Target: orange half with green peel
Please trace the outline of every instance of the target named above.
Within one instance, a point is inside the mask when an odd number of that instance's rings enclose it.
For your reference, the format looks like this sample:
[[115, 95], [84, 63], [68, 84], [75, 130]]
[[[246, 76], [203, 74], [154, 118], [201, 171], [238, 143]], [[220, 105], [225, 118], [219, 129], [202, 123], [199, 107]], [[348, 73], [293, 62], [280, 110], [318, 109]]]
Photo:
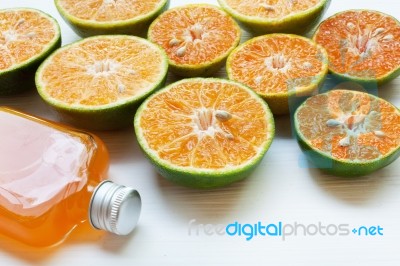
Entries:
[[192, 4], [171, 9], [165, 12], [156, 19], [150, 26], [147, 39], [161, 46], [166, 52], [168, 56], [171, 71], [180, 76], [187, 77], [208, 76], [214, 73], [223, 66], [227, 57], [232, 50], [239, 44], [241, 36], [241, 31], [238, 25], [228, 14], [218, 7], [206, 4]]
[[55, 4], [60, 14], [63, 18], [72, 28], [76, 33], [82, 37], [87, 37], [96, 35], [117, 34], [129, 34], [133, 35], [144, 36], [150, 23], [161, 13], [168, 8], [169, 0], [106, 0], [54, 0]]
[[320, 44], [327, 50], [329, 58], [329, 70], [335, 75], [343, 79], [347, 79], [361, 83], [368, 84], [382, 84], [391, 80], [400, 75], [400, 22], [391, 16], [377, 11], [369, 10], [349, 10], [334, 15], [322, 22], [319, 26], [313, 38], [316, 42]]
[[270, 33], [285, 33], [302, 34], [306, 33], [313, 28], [323, 15], [326, 10], [329, 6], [331, 0], [263, 0], [259, 1], [249, 0], [218, 0], [219, 4], [249, 31], [257, 35], [260, 35]]
[[34, 78], [35, 71], [41, 62], [52, 52], [56, 49], [61, 46], [61, 35], [59, 25], [55, 19], [39, 10], [28, 8], [16, 8], [0, 10], [0, 95], [8, 95], [17, 93], [35, 87]]
[[290, 110], [294, 111], [299, 103], [318, 89], [323, 82], [328, 71], [328, 61], [326, 52], [323, 48], [307, 38], [291, 34], [269, 34], [251, 39], [238, 47], [228, 56], [226, 69], [229, 79], [243, 83], [251, 88], [266, 100], [271, 109], [274, 114], [288, 114]]
[[362, 176], [373, 172], [390, 164], [400, 156], [400, 111], [394, 106], [385, 100], [363, 92], [344, 90], [335, 90], [313, 96], [306, 100], [297, 110], [294, 117], [295, 130], [301, 147], [310, 161], [320, 168], [332, 174], [340, 176]]
[[135, 116], [134, 124], [137, 140], [144, 153], [162, 176], [172, 181], [185, 186], [197, 188], [212, 188], [225, 186], [248, 176], [260, 163], [273, 140], [275, 131], [273, 117], [266, 103], [255, 93], [244, 85], [231, 81], [212, 78], [195, 78], [182, 80], [172, 84], [150, 96], [140, 107]]
[[76, 126], [93, 130], [110, 130], [130, 126], [137, 107], [146, 97], [159, 88], [163, 86], [167, 75], [168, 65], [167, 57], [161, 48], [145, 39], [133, 36], [123, 35], [102, 35], [84, 39], [61, 48], [56, 51], [43, 62], [36, 73], [36, 85], [39, 93], [43, 100], [59, 112], [64, 120]]

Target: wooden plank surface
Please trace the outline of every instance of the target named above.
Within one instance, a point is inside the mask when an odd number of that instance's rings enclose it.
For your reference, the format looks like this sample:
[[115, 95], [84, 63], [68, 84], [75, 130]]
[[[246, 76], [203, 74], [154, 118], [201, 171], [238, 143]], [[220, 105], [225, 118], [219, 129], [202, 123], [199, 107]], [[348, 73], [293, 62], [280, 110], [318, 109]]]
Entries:
[[[246, 180], [225, 188], [211, 191], [201, 191], [179, 187], [165, 180], [157, 174], [139, 150], [132, 128], [121, 131], [96, 133], [105, 141], [111, 155], [110, 179], [137, 188], [143, 197], [143, 209], [138, 228], [130, 237], [118, 237], [96, 233], [83, 235], [80, 229], [76, 230], [63, 245], [51, 250], [33, 250], [0, 237], [0, 265], [112, 265], [231, 265], [400, 265], [399, 243], [400, 239], [400, 217], [399, 213], [400, 199], [400, 160], [369, 176], [355, 179], [348, 179], [333, 177], [306, 166], [302, 154], [293, 138], [288, 117], [277, 117], [277, 136], [259, 168]], [[384, 236], [359, 236], [352, 234], [345, 236], [302, 235], [290, 236], [285, 240], [280, 237], [258, 236], [247, 242], [244, 237], [219, 236], [215, 233], [210, 236], [205, 233], [201, 224], [226, 225], [236, 222], [243, 223], [276, 223], [281, 222], [291, 225], [295, 223], [331, 225], [347, 224], [350, 229], [366, 226], [382, 226]], [[375, 9], [400, 18], [400, 2], [392, 0], [355, 0], [351, 1], [333, 0], [325, 17], [346, 9], [358, 8]], [[57, 115], [42, 102], [35, 91], [16, 96], [0, 98], [0, 105], [8, 105], [49, 119], [58, 120]], [[52, 1], [34, 0], [2, 0], [0, 8], [23, 6], [35, 7], [43, 10], [55, 17], [61, 25], [63, 45], [79, 39], [58, 15]], [[400, 77], [379, 89], [380, 96], [400, 107]], [[198, 2], [195, 0], [171, 0], [171, 7]], [[176, 77], [169, 75], [168, 82], [175, 81]], [[217, 76], [226, 77], [222, 69]], [[215, 4], [214, 0], [200, 1]], [[245, 40], [250, 36], [245, 34]]]

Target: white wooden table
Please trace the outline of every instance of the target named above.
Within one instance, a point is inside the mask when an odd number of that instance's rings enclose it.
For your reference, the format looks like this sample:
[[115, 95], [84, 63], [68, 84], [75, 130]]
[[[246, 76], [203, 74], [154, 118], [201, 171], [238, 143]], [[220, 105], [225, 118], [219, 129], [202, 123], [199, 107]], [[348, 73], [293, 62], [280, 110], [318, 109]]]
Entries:
[[[143, 198], [143, 209], [137, 230], [128, 237], [117, 237], [105, 234], [81, 235], [77, 229], [60, 247], [49, 250], [34, 250], [0, 237], [0, 265], [172, 265], [379, 265], [400, 265], [400, 159], [386, 168], [364, 178], [349, 180], [326, 175], [317, 170], [304, 167], [302, 153], [292, 136], [289, 117], [278, 117], [276, 121], [277, 132], [276, 138], [259, 168], [246, 180], [226, 188], [210, 191], [200, 191], [180, 187], [165, 180], [157, 174], [139, 150], [132, 128], [123, 131], [98, 133], [108, 146], [111, 156], [109, 179], [138, 188]], [[381, 226], [383, 235], [361, 236], [351, 233], [346, 236], [304, 236], [301, 232], [296, 236], [288, 236], [284, 242], [280, 237], [258, 236], [249, 241], [243, 236], [217, 235], [218, 227], [206, 226], [200, 224], [227, 225], [236, 221], [242, 223], [294, 223], [331, 225], [348, 224], [349, 229], [362, 226]], [[392, 15], [400, 19], [400, 2], [393, 0], [333, 0], [325, 17], [343, 10], [356, 8], [375, 9]], [[56, 120], [56, 114], [42, 103], [36, 92], [32, 91], [15, 97], [0, 98], [0, 104], [15, 107], [33, 114]], [[61, 24], [63, 45], [79, 39], [59, 16], [52, 1], [34, 0], [1, 0], [0, 8], [29, 6], [40, 9], [54, 16]], [[400, 77], [379, 89], [379, 95], [400, 107]], [[171, 0], [171, 7], [198, 2], [195, 0]], [[217, 5], [217, 0], [200, 0]], [[225, 77], [223, 69], [218, 76]]]

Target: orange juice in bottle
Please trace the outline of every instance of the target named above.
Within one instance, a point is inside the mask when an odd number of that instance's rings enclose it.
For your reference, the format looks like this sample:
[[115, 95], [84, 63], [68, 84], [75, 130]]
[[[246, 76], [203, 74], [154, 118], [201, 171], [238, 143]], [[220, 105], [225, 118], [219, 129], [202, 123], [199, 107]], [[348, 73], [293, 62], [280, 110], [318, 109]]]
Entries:
[[88, 220], [94, 228], [108, 231], [116, 234], [125, 235], [132, 231], [135, 226], [140, 214], [141, 202], [138, 192], [131, 188], [119, 185], [104, 179], [107, 173], [109, 162], [109, 156], [106, 148], [102, 141], [94, 135], [35, 117], [6, 107], [0, 107], [0, 236], [5, 235], [32, 246], [50, 246], [60, 242], [77, 226], [83, 222]]

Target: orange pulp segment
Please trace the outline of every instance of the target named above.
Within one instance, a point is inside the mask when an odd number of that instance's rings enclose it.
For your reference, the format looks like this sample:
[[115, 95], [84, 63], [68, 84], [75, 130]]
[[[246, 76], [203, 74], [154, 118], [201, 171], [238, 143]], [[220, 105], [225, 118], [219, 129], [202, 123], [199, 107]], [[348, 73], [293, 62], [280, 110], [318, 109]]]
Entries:
[[320, 94], [309, 98], [301, 108], [297, 112], [298, 129], [300, 133], [310, 144], [314, 148], [327, 155], [339, 160], [347, 160], [357, 162], [364, 162], [382, 158], [393, 152], [400, 147], [400, 114], [399, 110], [389, 103], [383, 100], [368, 94], [356, 91], [338, 90], [334, 90], [324, 94]]

